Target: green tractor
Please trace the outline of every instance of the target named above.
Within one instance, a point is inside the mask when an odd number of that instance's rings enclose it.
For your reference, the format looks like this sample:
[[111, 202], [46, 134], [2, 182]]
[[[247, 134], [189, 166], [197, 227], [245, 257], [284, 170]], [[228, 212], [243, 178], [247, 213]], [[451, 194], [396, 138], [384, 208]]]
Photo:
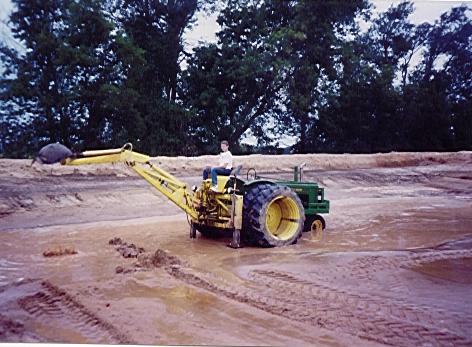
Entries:
[[58, 143], [42, 147], [36, 160], [41, 163], [48, 164], [60, 162], [64, 165], [78, 165], [122, 162], [151, 184], [156, 189], [173, 202], [189, 216], [190, 238], [196, 238], [196, 231], [208, 236], [225, 231], [232, 231], [233, 237], [230, 246], [236, 248], [241, 247], [241, 241], [265, 247], [283, 246], [295, 243], [304, 231], [321, 232], [325, 227], [325, 221], [319, 214], [329, 212], [329, 201], [324, 199], [324, 189], [313, 183], [301, 181], [303, 165], [294, 168], [294, 181], [285, 181], [259, 177], [253, 169], [248, 170], [247, 180], [239, 178], [240, 166], [233, 170], [229, 176], [218, 176], [218, 187], [215, 191], [211, 189], [211, 179], [203, 180], [200, 187], [194, 187], [191, 191], [187, 190], [187, 185], [176, 177], [154, 164], [149, 156], [132, 151], [132, 144], [126, 144], [122, 148], [103, 150], [96, 150], [74, 153]]
[[[258, 176], [255, 169], [251, 168], [247, 171], [246, 180], [239, 179], [236, 174], [231, 175], [227, 181], [223, 176], [218, 178], [226, 182], [224, 190], [233, 187], [238, 194], [243, 196], [243, 203], [242, 238], [247, 242], [265, 247], [270, 246], [282, 246], [296, 243], [304, 231], [311, 231], [319, 234], [325, 229], [326, 225], [324, 218], [319, 214], [329, 214], [329, 201], [324, 198], [324, 188], [319, 187], [317, 183], [302, 181], [302, 171], [305, 164], [294, 167], [294, 177], [292, 181], [275, 179], [266, 177]], [[201, 231], [206, 232], [205, 226], [196, 226]], [[233, 240], [234, 245], [238, 244], [238, 240]]]

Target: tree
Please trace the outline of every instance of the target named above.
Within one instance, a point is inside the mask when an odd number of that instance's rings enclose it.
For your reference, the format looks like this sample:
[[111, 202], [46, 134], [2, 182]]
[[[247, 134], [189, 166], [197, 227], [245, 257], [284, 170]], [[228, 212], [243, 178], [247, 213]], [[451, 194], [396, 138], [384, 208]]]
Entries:
[[413, 9], [407, 1], [391, 7], [372, 21], [369, 30], [362, 32], [358, 26], [353, 25], [347, 35], [340, 37], [345, 39], [339, 42], [339, 49], [333, 54], [332, 65], [336, 68], [333, 79], [335, 86], [325, 92], [326, 101], [318, 106], [318, 118], [313, 121], [309, 130], [311, 138], [308, 142], [309, 148], [318, 150], [333, 151], [355, 151], [366, 152], [391, 150], [399, 141], [400, 133], [396, 108], [399, 101], [398, 91], [394, 86], [394, 80], [401, 60], [408, 52], [408, 45], [411, 26], [407, 19]]
[[280, 62], [274, 56], [274, 52], [268, 41], [270, 33], [267, 10], [271, 6], [264, 2], [234, 1], [229, 2], [218, 18], [218, 22], [223, 29], [217, 34], [219, 43], [199, 46], [189, 60], [184, 82], [184, 100], [195, 115], [192, 124], [192, 133], [198, 147], [203, 151], [218, 143], [215, 139], [227, 139], [235, 150], [245, 131], [250, 130], [259, 137], [259, 142], [264, 143], [268, 138], [264, 131], [264, 126], [268, 118], [280, 109], [276, 102], [282, 86], [279, 74], [281, 69]]
[[[2, 76], [0, 80], [0, 154], [6, 153], [13, 157], [18, 157], [27, 143], [31, 140], [31, 136], [27, 136], [26, 131], [25, 120], [18, 111], [16, 104], [12, 99], [10, 94], [10, 86], [15, 77], [17, 72], [16, 68], [18, 65], [18, 52], [0, 42], [0, 61], [3, 67]], [[31, 135], [30, 131], [27, 135]]]
[[108, 42], [112, 26], [102, 17], [100, 2], [95, 0], [84, 0], [78, 3], [74, 1], [62, 0], [30, 1], [14, 0], [16, 8], [10, 16], [13, 36], [23, 44], [26, 50], [21, 54], [5, 47], [2, 51], [6, 68], [2, 76], [3, 96], [11, 105], [10, 120], [15, 124], [23, 124], [23, 135], [28, 135], [28, 141], [17, 139], [24, 144], [23, 153], [32, 152], [45, 143], [59, 141], [69, 146], [79, 144], [84, 131], [96, 129], [96, 124], [87, 126], [89, 116], [94, 120], [99, 118], [86, 97], [93, 85], [96, 90], [101, 82], [101, 71], [96, 68], [101, 63], [100, 59]]
[[[364, 152], [398, 150], [446, 150], [470, 146], [471, 119], [470, 114], [471, 56], [470, 23], [466, 15], [467, 8], [462, 6], [442, 15], [440, 20], [432, 25], [426, 23], [416, 26], [412, 25], [408, 19], [413, 10], [411, 3], [404, 2], [391, 7], [372, 21], [372, 25], [365, 34], [359, 33], [345, 43], [339, 61], [337, 88], [333, 88], [319, 114], [319, 118], [310, 130], [313, 148], [332, 151], [360, 151]], [[411, 66], [412, 55], [423, 51], [423, 61], [416, 67]]]
[[[337, 27], [352, 20], [356, 12], [367, 4], [363, 1], [337, 1], [323, 2], [301, 1], [290, 2], [280, 1], [230, 1], [218, 20], [223, 29], [218, 34], [218, 44], [201, 47], [195, 52], [195, 59], [191, 60], [187, 74], [188, 102], [199, 114], [195, 126], [197, 137], [204, 137], [205, 132], [210, 131], [211, 136], [201, 142], [209, 142], [213, 136], [224, 136], [236, 143], [249, 128], [263, 142], [271, 137], [264, 135], [269, 128], [300, 134], [300, 150], [304, 151], [309, 120], [317, 97], [316, 89], [322, 79], [333, 71], [332, 67], [334, 51], [333, 47], [338, 41], [335, 34]], [[205, 82], [211, 86], [208, 90], [203, 87]], [[269, 119], [272, 126], [266, 125]], [[216, 122], [211, 120], [217, 118]]]
[[70, 18], [65, 40], [74, 50], [71, 55], [69, 62], [69, 73], [74, 76], [74, 92], [76, 96], [73, 102], [77, 104], [77, 113], [81, 115], [79, 122], [82, 126], [77, 143], [86, 148], [95, 148], [107, 145], [107, 130], [110, 120], [105, 108], [106, 92], [110, 86], [118, 82], [121, 71], [116, 69], [116, 61], [113, 51], [115, 38], [112, 33], [114, 27], [110, 21], [105, 17], [102, 5], [96, 0], [82, 0], [78, 3], [72, 3], [70, 7]]
[[[177, 153], [185, 142], [189, 114], [181, 105], [177, 95], [180, 60], [183, 54], [182, 35], [185, 29], [189, 27], [196, 11], [207, 7], [212, 1], [202, 2], [196, 0], [168, 1], [137, 1], [59, 0], [33, 1], [15, 0], [16, 8], [10, 18], [14, 37], [24, 44], [26, 51], [23, 56], [3, 46], [1, 54], [10, 74], [4, 73], [2, 78], [3, 98], [14, 104], [8, 112], [8, 123], [21, 124], [19, 117], [12, 119], [14, 110], [23, 115], [22, 122], [26, 122], [35, 143], [24, 146], [23, 150], [32, 152], [44, 143], [58, 141], [70, 146], [81, 147], [99, 147], [117, 145], [130, 141], [136, 143], [137, 148], [154, 154], [158, 152], [168, 154]], [[19, 139], [11, 141], [20, 143]]]
[[336, 77], [335, 60], [341, 48], [342, 38], [339, 33], [352, 24], [355, 16], [368, 7], [367, 2], [362, 0], [356, 1], [302, 1], [294, 2], [288, 13], [289, 17], [286, 21], [286, 26], [281, 26], [276, 30], [284, 32], [283, 44], [290, 46], [290, 55], [287, 57], [291, 68], [290, 73], [286, 75], [289, 88], [287, 109], [291, 118], [290, 124], [296, 124], [299, 137], [299, 141], [297, 145], [297, 150], [302, 153], [307, 151], [307, 135], [311, 123], [316, 122], [323, 86]]
[[121, 139], [133, 140], [139, 149], [154, 154], [171, 154], [180, 153], [188, 140], [187, 132], [190, 114], [182, 107], [178, 94], [180, 73], [180, 63], [184, 54], [182, 36], [185, 30], [191, 26], [194, 20], [195, 12], [209, 9], [210, 1], [184, 0], [153, 1], [143, 0], [124, 0], [116, 2], [115, 17], [123, 34], [122, 47], [125, 51], [124, 55], [138, 57], [139, 64], [125, 64], [125, 79], [121, 88], [118, 93], [124, 92], [128, 100], [124, 106], [119, 100], [115, 100], [113, 107], [116, 113], [114, 132]]
[[458, 6], [445, 13], [426, 31], [425, 50], [422, 61], [412, 74], [410, 84], [406, 88], [405, 99], [409, 106], [404, 110], [408, 116], [408, 134], [412, 144], [411, 148], [426, 150], [467, 149], [472, 148], [472, 52], [472, 25], [470, 21], [470, 9], [466, 6]]

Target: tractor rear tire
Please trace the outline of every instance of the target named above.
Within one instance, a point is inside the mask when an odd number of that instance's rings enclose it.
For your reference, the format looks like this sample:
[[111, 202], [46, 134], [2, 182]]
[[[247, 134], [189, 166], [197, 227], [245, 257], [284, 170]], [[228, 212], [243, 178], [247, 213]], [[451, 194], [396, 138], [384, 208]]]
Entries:
[[288, 187], [275, 184], [265, 183], [261, 183], [251, 188], [244, 197], [243, 204], [243, 231], [242, 236], [244, 240], [257, 245], [265, 247], [276, 247], [288, 245], [296, 243], [303, 230], [305, 218], [304, 209], [302, 204], [297, 194]]

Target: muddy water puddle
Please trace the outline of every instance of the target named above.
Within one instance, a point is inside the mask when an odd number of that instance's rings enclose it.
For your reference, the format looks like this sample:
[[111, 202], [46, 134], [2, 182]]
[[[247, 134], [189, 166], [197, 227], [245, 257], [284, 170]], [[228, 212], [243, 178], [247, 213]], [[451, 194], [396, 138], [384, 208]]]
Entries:
[[[451, 259], [442, 259], [421, 265], [413, 269], [418, 272], [426, 275], [435, 278], [458, 283], [472, 285], [472, 256], [467, 258]], [[472, 295], [472, 288], [471, 293]]]

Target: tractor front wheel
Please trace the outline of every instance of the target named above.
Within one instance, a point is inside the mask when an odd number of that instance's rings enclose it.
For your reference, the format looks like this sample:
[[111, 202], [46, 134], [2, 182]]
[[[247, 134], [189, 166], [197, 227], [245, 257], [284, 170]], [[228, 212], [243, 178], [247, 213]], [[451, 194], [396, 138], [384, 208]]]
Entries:
[[306, 217], [304, 229], [304, 232], [310, 232], [308, 231], [314, 232], [318, 232], [324, 230], [326, 227], [326, 223], [323, 217], [319, 215], [315, 214], [316, 215], [311, 215]]

